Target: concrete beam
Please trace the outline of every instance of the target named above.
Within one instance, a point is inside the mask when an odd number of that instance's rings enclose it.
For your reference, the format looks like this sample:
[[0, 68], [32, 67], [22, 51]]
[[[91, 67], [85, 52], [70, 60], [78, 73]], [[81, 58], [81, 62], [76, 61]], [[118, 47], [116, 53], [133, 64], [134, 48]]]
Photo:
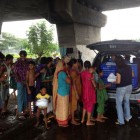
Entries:
[[2, 24], [4, 16], [4, 12], [7, 1], [8, 0], [2, 1], [4, 0], [0, 0], [0, 33], [1, 35], [2, 25]]
[[103, 14], [102, 13], [92, 9], [80, 4], [75, 0], [55, 0], [54, 5], [54, 10], [57, 14], [59, 18], [54, 21], [55, 22], [60, 24], [61, 23], [60, 20], [61, 20], [63, 24], [74, 23], [78, 23], [88, 25], [99, 27], [101, 27], [105, 26], [107, 17]]
[[70, 23], [72, 22], [72, 8], [73, 0], [54, 0], [54, 10], [65, 22]]
[[73, 11], [72, 18], [75, 23], [80, 23], [84, 24], [98, 27], [102, 27], [106, 25], [107, 17], [105, 15], [98, 11], [92, 9], [80, 4], [75, 1], [73, 4], [73, 9], [72, 7]]

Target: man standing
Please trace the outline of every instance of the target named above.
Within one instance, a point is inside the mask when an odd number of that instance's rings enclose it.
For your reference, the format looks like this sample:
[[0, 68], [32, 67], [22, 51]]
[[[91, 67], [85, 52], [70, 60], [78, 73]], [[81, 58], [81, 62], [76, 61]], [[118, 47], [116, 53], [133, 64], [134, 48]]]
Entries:
[[22, 51], [21, 50], [19, 54], [20, 56], [20, 57], [15, 64], [14, 69], [15, 74], [17, 83], [17, 94], [18, 92], [17, 96], [18, 106], [18, 110], [17, 117], [21, 118], [25, 116], [21, 116], [24, 115], [25, 111], [27, 108], [27, 100], [26, 85], [26, 73], [28, 69], [28, 62], [26, 58], [27, 54], [27, 52], [23, 50]]
[[9, 97], [9, 80], [11, 69], [11, 65], [13, 62], [13, 56], [9, 54], [6, 56], [6, 62], [5, 60], [2, 64], [1, 62], [0, 71], [0, 78], [1, 76], [0, 80], [1, 78], [0, 82], [1, 80], [0, 85], [0, 98], [2, 102], [2, 114], [5, 114], [7, 112], [7, 108]]

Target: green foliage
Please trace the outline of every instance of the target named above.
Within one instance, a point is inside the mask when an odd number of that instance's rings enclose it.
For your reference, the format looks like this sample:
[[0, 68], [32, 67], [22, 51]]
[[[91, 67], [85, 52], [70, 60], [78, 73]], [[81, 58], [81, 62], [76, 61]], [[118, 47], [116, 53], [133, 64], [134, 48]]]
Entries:
[[29, 49], [31, 53], [35, 54], [39, 58], [44, 55], [44, 54], [49, 55], [53, 52], [58, 50], [58, 45], [52, 43], [53, 41], [53, 28], [48, 29], [46, 25], [45, 21], [43, 21], [36, 24], [37, 25], [32, 25], [29, 29], [27, 33], [28, 41], [30, 49], [29, 47]]
[[14, 48], [19, 49], [27, 49], [25, 48], [29, 45], [26, 44], [28, 44], [27, 39], [23, 39], [17, 38], [13, 35], [12, 34], [3, 32], [2, 35], [3, 40], [1, 41], [0, 46], [1, 51], [2, 50], [6, 50], [10, 48], [16, 49]]
[[[50, 56], [54, 55], [54, 56], [59, 54], [59, 48], [58, 44], [54, 43], [53, 42], [53, 26], [51, 26], [51, 28], [46, 26], [46, 22], [44, 21], [37, 23], [36, 25], [32, 25], [29, 29], [27, 33], [27, 35], [28, 39], [24, 39], [18, 38], [13, 35], [9, 33], [2, 33], [2, 38], [4, 39], [0, 41], [0, 49], [1, 51], [14, 49], [21, 50], [23, 49], [27, 51], [28, 55], [28, 57], [33, 57], [33, 58], [37, 57], [39, 58], [44, 55], [46, 56]], [[19, 57], [17, 53], [13, 54], [15, 58], [17, 58]], [[10, 53], [9, 51], [8, 53]]]
[[14, 47], [16, 45], [17, 41], [14, 35], [12, 35], [8, 33], [2, 33], [3, 40], [2, 40], [0, 44], [0, 48], [1, 50], [5, 50], [9, 48], [10, 47]]

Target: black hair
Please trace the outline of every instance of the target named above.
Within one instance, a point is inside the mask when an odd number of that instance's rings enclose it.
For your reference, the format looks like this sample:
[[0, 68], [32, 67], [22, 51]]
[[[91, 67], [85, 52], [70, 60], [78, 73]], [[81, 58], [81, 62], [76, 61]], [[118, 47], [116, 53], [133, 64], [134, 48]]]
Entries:
[[125, 63], [125, 62], [122, 56], [117, 56], [115, 60], [115, 62], [118, 68], [121, 68], [127, 66]]
[[46, 59], [46, 57], [41, 57], [40, 63], [43, 64], [47, 63], [46, 62], [47, 57]]
[[102, 69], [98, 69], [97, 72], [99, 74], [103, 72], [103, 70]]
[[77, 59], [73, 58], [72, 58], [68, 64], [71, 68], [73, 65], [73, 64], [77, 63]]
[[56, 57], [55, 60], [58, 60], [56, 59], [60, 60], [62, 60], [58, 57]]
[[31, 62], [30, 60], [28, 64], [31, 64], [35, 66], [37, 64], [35, 62], [31, 60]]
[[0, 53], [0, 59], [3, 59], [1, 60], [5, 59], [5, 55], [1, 52]]
[[77, 59], [78, 63], [80, 63], [83, 68], [83, 60], [81, 59]]
[[44, 87], [46, 90], [46, 87], [45, 86], [41, 86], [40, 89], [41, 91]]
[[9, 54], [7, 55], [6, 56], [6, 61], [9, 60], [13, 59], [13, 56]]
[[86, 61], [84, 62], [84, 66], [87, 70], [88, 67], [88, 70], [91, 66], [91, 65], [90, 61]]
[[22, 55], [26, 57], [27, 56], [27, 52], [25, 50], [21, 50], [19, 53], [20, 57]]
[[53, 58], [51, 57], [47, 57], [46, 60], [45, 64], [48, 64], [53, 61]]
[[130, 60], [131, 55], [130, 57], [130, 55], [125, 55], [125, 60]]

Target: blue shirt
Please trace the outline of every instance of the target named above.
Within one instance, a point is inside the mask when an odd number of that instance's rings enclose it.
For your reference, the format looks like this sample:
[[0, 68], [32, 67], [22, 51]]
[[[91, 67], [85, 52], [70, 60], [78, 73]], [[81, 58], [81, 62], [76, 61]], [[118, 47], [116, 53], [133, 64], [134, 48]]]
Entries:
[[66, 81], [67, 76], [65, 72], [64, 71], [60, 71], [62, 72], [59, 72], [58, 77], [58, 94], [62, 96], [64, 96], [69, 95], [70, 91], [70, 86]]

